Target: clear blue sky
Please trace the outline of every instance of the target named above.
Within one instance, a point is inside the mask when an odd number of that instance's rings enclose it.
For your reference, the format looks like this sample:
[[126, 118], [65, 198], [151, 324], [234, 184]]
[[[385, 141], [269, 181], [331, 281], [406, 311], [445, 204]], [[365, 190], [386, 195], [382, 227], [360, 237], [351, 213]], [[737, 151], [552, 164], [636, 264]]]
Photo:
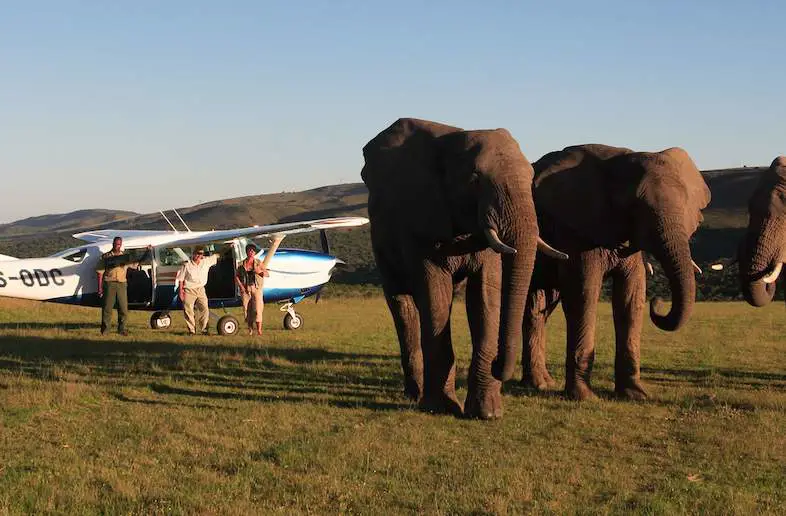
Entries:
[[768, 164], [776, 155], [786, 153], [786, 3], [781, 0], [595, 1], [315, 1], [27, 1], [0, 0], [0, 223], [39, 214], [98, 207], [150, 211], [240, 195], [299, 190], [329, 184], [360, 181], [361, 146], [396, 118], [411, 115], [470, 128], [508, 127], [532, 161], [552, 150], [576, 143], [600, 142], [650, 151], [676, 145], [687, 148], [701, 169]]

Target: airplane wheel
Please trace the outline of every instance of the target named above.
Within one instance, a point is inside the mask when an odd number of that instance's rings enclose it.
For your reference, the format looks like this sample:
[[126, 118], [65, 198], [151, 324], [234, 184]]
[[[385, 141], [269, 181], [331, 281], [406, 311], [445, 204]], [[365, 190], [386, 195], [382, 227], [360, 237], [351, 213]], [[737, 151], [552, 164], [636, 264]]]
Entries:
[[172, 320], [169, 312], [157, 311], [151, 315], [150, 324], [151, 328], [156, 330], [170, 328]]
[[288, 312], [283, 319], [283, 325], [285, 329], [290, 330], [296, 330], [301, 328], [303, 323], [303, 319], [302, 315], [295, 313], [294, 316]]
[[218, 334], [223, 335], [233, 335], [237, 333], [239, 328], [239, 324], [237, 319], [230, 315], [225, 315], [220, 318], [217, 325], [217, 330]]

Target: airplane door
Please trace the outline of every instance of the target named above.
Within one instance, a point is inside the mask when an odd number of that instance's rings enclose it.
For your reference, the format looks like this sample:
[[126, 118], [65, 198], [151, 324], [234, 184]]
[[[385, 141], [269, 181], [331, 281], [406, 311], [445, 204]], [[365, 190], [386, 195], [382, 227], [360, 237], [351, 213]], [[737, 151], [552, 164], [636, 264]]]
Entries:
[[151, 306], [156, 306], [157, 282], [157, 258], [158, 248], [154, 247], [151, 251], [151, 266], [150, 271], [152, 292], [151, 297]]
[[[152, 269], [154, 261], [151, 256], [147, 256], [144, 261], [140, 263], [138, 268], [134, 267], [127, 269], [127, 283], [128, 301], [129, 307], [134, 307], [138, 308], [151, 306], [154, 294], [153, 277]], [[147, 248], [128, 248], [123, 250], [135, 259], [144, 258], [147, 253]]]

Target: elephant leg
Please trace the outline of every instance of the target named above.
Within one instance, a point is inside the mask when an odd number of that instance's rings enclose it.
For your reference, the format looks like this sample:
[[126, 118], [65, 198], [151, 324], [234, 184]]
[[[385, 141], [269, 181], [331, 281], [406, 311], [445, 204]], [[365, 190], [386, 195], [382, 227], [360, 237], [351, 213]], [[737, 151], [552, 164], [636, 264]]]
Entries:
[[453, 295], [453, 285], [452, 276], [440, 267], [427, 261], [424, 266], [423, 302], [420, 306], [421, 336], [424, 375], [423, 392], [419, 405], [422, 410], [435, 413], [447, 413], [459, 416], [463, 413], [461, 405], [458, 401], [455, 391], [455, 358], [451, 340], [450, 317]]
[[381, 277], [383, 290], [395, 327], [400, 348], [400, 357], [404, 378], [404, 391], [406, 396], [417, 403], [423, 395], [423, 360], [421, 348], [421, 329], [419, 312], [414, 300], [411, 274], [407, 274], [406, 258], [403, 254], [405, 250], [405, 239], [399, 238], [392, 243], [388, 240], [395, 232], [383, 221], [376, 220], [371, 229], [372, 247]]
[[386, 292], [386, 300], [394, 321], [400, 347], [400, 356], [405, 383], [404, 388], [406, 396], [414, 401], [419, 401], [423, 393], [423, 357], [420, 340], [421, 335], [419, 313], [412, 296], [406, 294], [390, 295]]
[[562, 302], [566, 320], [567, 345], [566, 350], [566, 379], [565, 392], [568, 397], [579, 401], [593, 398], [594, 394], [590, 387], [590, 378], [595, 352], [595, 331], [597, 306], [605, 270], [602, 250], [594, 249], [581, 253], [564, 265], [565, 273], [560, 275]]
[[482, 267], [481, 272], [470, 275], [467, 282], [466, 293], [466, 308], [473, 349], [472, 358], [468, 375], [468, 392], [463, 413], [468, 417], [488, 420], [502, 417], [502, 383], [492, 375], [491, 366], [498, 353], [498, 345], [500, 321], [501, 299], [499, 288], [499, 266], [494, 273], [492, 267]]
[[544, 391], [554, 387], [556, 383], [548, 371], [546, 365], [546, 324], [550, 315], [560, 300], [558, 290], [550, 289], [530, 290], [524, 315], [522, 367], [523, 371], [521, 383], [524, 387], [540, 391]]
[[644, 266], [640, 252], [621, 261], [612, 273], [612, 304], [616, 343], [615, 364], [615, 392], [619, 397], [637, 400], [647, 399], [647, 394], [641, 383], [640, 376], [640, 344], [646, 293], [646, 278]]

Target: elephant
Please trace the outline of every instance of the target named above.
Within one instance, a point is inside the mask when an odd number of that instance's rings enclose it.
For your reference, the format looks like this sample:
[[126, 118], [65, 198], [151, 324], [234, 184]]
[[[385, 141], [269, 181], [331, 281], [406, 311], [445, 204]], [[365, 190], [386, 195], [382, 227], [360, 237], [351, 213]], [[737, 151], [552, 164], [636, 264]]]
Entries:
[[662, 314], [662, 300], [655, 298], [650, 302], [650, 318], [661, 330], [676, 331], [689, 320], [695, 300], [696, 285], [689, 241], [703, 219], [701, 211], [710, 202], [710, 191], [693, 161], [682, 148], [671, 148], [658, 152], [635, 152], [626, 148], [589, 144], [569, 147], [547, 154], [534, 163], [533, 193], [542, 237], [570, 256], [568, 260], [558, 263], [548, 257], [538, 257], [525, 312], [521, 383], [528, 389], [545, 390], [556, 385], [545, 365], [545, 325], [550, 314], [561, 300], [567, 327], [565, 394], [571, 399], [582, 400], [595, 397], [589, 382], [594, 359], [596, 311], [604, 277], [612, 278], [612, 304], [615, 333], [615, 393], [622, 398], [638, 400], [648, 397], [640, 378], [640, 341], [646, 292], [646, 271], [652, 266], [642, 258], [644, 250], [659, 261], [669, 282], [673, 302], [669, 312]]
[[[531, 190], [533, 170], [516, 141], [506, 129], [464, 131], [460, 128], [420, 119], [402, 118], [391, 124], [363, 147], [364, 163], [361, 176], [369, 191], [368, 206], [372, 247], [399, 342], [406, 394], [424, 411], [491, 420], [502, 416], [501, 384], [512, 377], [521, 340], [524, 307], [537, 247], [558, 257], [560, 253], [540, 240]], [[450, 321], [455, 285], [466, 279], [466, 307], [473, 349], [468, 375], [468, 392], [463, 408], [455, 393], [455, 359], [451, 340]]]
[[748, 303], [756, 307], [763, 307], [773, 300], [776, 289], [776, 283], [786, 259], [786, 156], [779, 156], [773, 160], [768, 170], [763, 173], [749, 201], [749, 224], [745, 235], [740, 243], [738, 253], [739, 279], [743, 296]]

